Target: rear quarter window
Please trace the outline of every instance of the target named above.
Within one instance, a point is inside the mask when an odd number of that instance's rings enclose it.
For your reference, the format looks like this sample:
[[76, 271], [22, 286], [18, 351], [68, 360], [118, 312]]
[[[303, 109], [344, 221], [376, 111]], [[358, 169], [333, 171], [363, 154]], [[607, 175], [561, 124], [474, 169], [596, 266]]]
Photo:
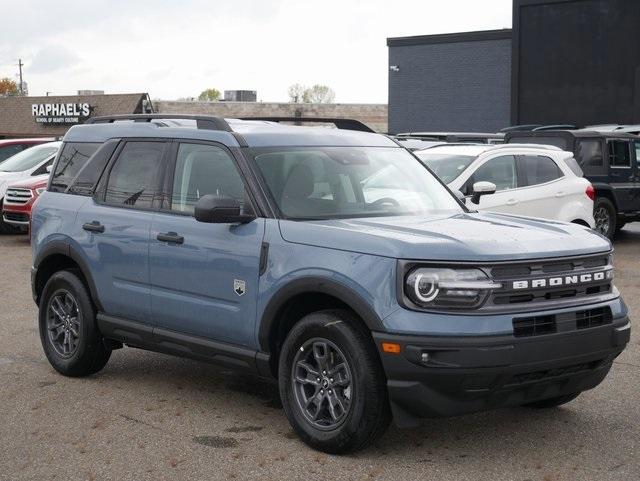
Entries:
[[585, 175], [584, 174], [577, 161], [574, 157], [570, 157], [563, 159], [564, 162], [575, 175], [579, 177], [583, 177]]
[[58, 157], [51, 179], [51, 184], [49, 190], [53, 192], [65, 192], [70, 184], [88, 160], [102, 144], [100, 143], [74, 143], [70, 142], [64, 144]]

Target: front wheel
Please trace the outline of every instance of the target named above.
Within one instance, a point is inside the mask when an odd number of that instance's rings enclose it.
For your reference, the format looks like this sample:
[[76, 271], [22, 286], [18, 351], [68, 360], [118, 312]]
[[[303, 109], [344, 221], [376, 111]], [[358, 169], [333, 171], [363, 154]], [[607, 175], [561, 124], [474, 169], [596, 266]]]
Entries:
[[616, 231], [617, 225], [617, 213], [614, 205], [608, 198], [600, 197], [595, 200], [594, 209], [595, 230], [610, 239], [612, 239]]
[[328, 453], [337, 454], [359, 450], [371, 444], [385, 432], [391, 418], [386, 389], [386, 381], [378, 355], [368, 333], [348, 311], [328, 310], [307, 315], [292, 328], [283, 345], [279, 361], [279, 379], [280, 393], [286, 416], [299, 437], [311, 447]]

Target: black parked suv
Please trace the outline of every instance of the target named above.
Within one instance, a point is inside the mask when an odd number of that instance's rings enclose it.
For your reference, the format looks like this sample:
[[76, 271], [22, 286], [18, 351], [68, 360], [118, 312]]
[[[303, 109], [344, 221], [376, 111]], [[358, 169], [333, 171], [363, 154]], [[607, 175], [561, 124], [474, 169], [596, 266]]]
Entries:
[[601, 132], [589, 130], [558, 130], [552, 131], [511, 132], [506, 134], [506, 143], [532, 143], [553, 145], [572, 152], [583, 170], [586, 178], [591, 181], [596, 191], [594, 206], [594, 215], [597, 230], [611, 239], [627, 222], [640, 221], [640, 138], [634, 135], [618, 132]]

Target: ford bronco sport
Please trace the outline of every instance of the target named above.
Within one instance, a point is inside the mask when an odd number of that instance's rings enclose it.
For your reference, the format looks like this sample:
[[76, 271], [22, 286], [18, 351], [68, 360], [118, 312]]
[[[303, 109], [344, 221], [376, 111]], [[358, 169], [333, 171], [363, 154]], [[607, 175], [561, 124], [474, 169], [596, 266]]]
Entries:
[[[32, 213], [33, 295], [39, 307], [39, 326], [44, 352], [54, 368], [66, 376], [87, 376], [103, 369], [113, 351], [123, 345], [214, 362], [277, 378], [285, 414], [300, 438], [316, 449], [337, 454], [364, 448], [382, 434], [392, 418], [400, 426], [414, 426], [420, 418], [452, 415], [507, 406], [554, 407], [568, 402], [601, 382], [630, 338], [628, 311], [613, 283], [611, 243], [583, 226], [471, 211], [410, 153], [389, 138], [378, 134], [203, 117], [143, 115], [94, 119], [67, 132], [47, 190], [38, 199]], [[366, 180], [375, 175], [386, 179], [367, 187]]]

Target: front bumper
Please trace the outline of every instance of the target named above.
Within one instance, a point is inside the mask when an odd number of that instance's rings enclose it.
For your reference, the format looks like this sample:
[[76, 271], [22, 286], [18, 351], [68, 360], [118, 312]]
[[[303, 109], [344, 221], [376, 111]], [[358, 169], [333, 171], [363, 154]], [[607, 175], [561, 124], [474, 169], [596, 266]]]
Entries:
[[2, 214], [4, 222], [9, 224], [21, 226], [29, 226], [30, 222], [31, 207], [32, 207], [31, 203], [25, 205], [21, 205], [7, 204], [5, 203], [2, 208]]
[[[395, 422], [400, 426], [409, 427], [419, 424], [417, 418], [450, 416], [502, 407], [513, 406], [590, 389], [598, 385], [608, 373], [613, 361], [623, 350], [630, 338], [630, 323], [627, 316], [612, 320], [611, 324], [580, 330], [517, 338], [512, 335], [486, 336], [430, 337], [373, 333], [386, 374], [388, 391]], [[381, 347], [382, 342], [398, 343], [402, 347], [399, 354], [384, 353]]]

